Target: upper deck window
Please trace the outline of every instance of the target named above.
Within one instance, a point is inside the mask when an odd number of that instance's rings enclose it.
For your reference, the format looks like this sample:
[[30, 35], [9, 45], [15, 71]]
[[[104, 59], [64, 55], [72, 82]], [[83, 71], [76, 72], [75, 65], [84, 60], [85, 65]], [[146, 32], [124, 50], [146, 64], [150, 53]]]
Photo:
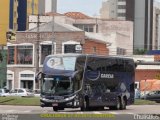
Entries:
[[51, 58], [47, 59], [46, 64], [47, 66], [54, 69], [65, 70], [75, 70], [75, 67], [76, 57], [69, 56], [63, 57], [65, 56], [61, 57], [55, 57], [57, 56], [53, 57], [49, 57]]

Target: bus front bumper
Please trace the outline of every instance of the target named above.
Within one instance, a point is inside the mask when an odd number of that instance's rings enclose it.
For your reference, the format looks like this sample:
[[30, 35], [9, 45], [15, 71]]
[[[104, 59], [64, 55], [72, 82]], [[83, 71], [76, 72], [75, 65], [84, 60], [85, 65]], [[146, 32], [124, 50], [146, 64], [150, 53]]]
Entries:
[[79, 101], [74, 98], [76, 97], [74, 94], [74, 96], [59, 100], [50, 99], [42, 98], [40, 100], [40, 106], [43, 107], [56, 107], [54, 106], [58, 107], [69, 108], [74, 107], [78, 107], [79, 105]]

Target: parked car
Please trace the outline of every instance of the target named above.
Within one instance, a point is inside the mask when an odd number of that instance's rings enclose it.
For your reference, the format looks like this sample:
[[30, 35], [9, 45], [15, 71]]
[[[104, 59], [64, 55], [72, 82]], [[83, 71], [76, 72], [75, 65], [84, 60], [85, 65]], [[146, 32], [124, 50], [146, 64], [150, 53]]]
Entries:
[[10, 96], [17, 96], [26, 97], [30, 97], [34, 96], [34, 94], [31, 90], [22, 88], [18, 89], [17, 89], [10, 91]]
[[35, 97], [40, 97], [40, 90], [39, 89], [35, 89], [33, 92]]
[[160, 102], [160, 90], [154, 90], [156, 91], [152, 91], [146, 94], [145, 99], [148, 100], [155, 101], [156, 102]]
[[10, 95], [9, 92], [9, 90], [5, 89], [0, 89], [0, 96], [5, 97]]
[[140, 97], [141, 93], [140, 95], [140, 91], [137, 87], [135, 90], [135, 99], [140, 99], [141, 95]]

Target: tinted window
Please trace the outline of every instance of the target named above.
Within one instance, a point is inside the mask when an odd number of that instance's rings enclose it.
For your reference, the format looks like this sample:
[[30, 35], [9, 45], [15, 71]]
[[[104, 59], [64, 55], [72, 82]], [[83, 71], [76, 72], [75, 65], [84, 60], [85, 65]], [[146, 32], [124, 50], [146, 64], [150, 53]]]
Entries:
[[97, 70], [98, 66], [96, 63], [96, 58], [92, 57], [89, 57], [87, 63], [87, 70], [88, 70], [92, 71]]
[[129, 60], [125, 60], [125, 71], [128, 72], [134, 72], [134, 63], [133, 62]]
[[23, 93], [24, 91], [20, 89], [19, 88], [18, 93]]

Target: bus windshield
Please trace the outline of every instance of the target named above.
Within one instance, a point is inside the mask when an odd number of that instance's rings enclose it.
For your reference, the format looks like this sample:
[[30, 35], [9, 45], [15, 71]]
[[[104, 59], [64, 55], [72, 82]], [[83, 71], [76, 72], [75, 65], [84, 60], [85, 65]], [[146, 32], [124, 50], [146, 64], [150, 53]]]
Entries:
[[48, 57], [46, 61], [45, 61], [47, 66], [50, 68], [62, 70], [70, 70], [74, 71], [75, 70], [75, 66], [76, 58], [75, 56], [61, 56], [57, 57], [59, 56], [53, 56], [55, 57], [52, 56], [50, 57]]
[[42, 90], [42, 94], [49, 95], [67, 95], [72, 93], [73, 89], [73, 83], [70, 77], [62, 76], [61, 76], [45, 75], [43, 79]]

